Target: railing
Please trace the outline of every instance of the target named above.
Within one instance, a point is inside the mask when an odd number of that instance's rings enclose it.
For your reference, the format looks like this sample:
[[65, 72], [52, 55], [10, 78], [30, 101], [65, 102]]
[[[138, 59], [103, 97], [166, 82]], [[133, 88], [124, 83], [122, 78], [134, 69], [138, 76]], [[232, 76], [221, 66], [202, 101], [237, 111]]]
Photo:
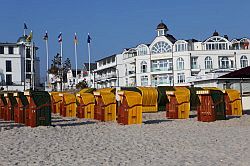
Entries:
[[111, 73], [113, 74], [104, 74], [100, 76], [96, 76], [96, 78], [94, 79], [98, 80], [96, 81], [103, 80], [111, 78], [117, 78], [117, 74], [115, 73]]
[[192, 64], [191, 67], [191, 69], [200, 69], [200, 65], [194, 64]]
[[151, 70], [152, 72], [163, 71], [172, 71], [172, 67], [166, 68], [168, 67], [163, 67], [161, 68], [152, 68]]
[[152, 80], [152, 86], [155, 86], [165, 84], [170, 85], [172, 83], [168, 80], [164, 81], [160, 81]]

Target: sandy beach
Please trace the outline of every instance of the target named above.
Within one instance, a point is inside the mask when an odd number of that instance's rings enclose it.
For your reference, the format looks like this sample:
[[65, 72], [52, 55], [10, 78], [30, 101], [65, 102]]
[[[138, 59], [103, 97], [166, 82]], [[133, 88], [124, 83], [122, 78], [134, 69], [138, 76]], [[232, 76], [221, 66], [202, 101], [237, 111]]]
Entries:
[[250, 162], [250, 115], [244, 115], [240, 118], [234, 118], [224, 121], [218, 121], [210, 123], [198, 122], [196, 118], [192, 118], [185, 120], [170, 120], [165, 118], [165, 112], [149, 113], [143, 115], [144, 124], [125, 126], [110, 122], [99, 122], [94, 120], [90, 120], [73, 118], [62, 118], [53, 114], [52, 126], [46, 127], [42, 126], [35, 128], [26, 127], [21, 125], [8, 122], [0, 121], [0, 166], [15, 165], [114, 165], [134, 165], [138, 166], [143, 165], [211, 165], [240, 165], [247, 166]]

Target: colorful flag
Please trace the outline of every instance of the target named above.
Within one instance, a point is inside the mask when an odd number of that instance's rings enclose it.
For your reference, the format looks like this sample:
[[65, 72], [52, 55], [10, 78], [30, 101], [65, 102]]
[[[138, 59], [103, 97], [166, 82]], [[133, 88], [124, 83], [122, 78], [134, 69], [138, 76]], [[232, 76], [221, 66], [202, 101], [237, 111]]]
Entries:
[[91, 39], [92, 40], [89, 34], [88, 33], [87, 43], [90, 43]]
[[78, 41], [76, 33], [75, 32], [74, 39], [74, 43], [77, 44], [78, 44]]
[[24, 29], [28, 29], [26, 23], [24, 23]]
[[33, 37], [33, 32], [31, 31], [29, 35], [26, 39], [26, 42], [31, 42], [31, 41]]
[[62, 41], [62, 33], [60, 33], [58, 37], [58, 42], [61, 43]]
[[43, 38], [44, 40], [48, 40], [48, 33], [47, 30]]

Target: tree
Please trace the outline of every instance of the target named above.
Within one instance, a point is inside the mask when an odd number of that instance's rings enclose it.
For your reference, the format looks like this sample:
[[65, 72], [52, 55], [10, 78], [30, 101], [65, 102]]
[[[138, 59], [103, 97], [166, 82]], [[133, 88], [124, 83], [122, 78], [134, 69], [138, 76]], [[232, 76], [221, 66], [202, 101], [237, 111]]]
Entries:
[[59, 53], [57, 53], [55, 57], [54, 55], [54, 59], [52, 61], [51, 68], [49, 69], [49, 73], [52, 74], [56, 75], [56, 77], [59, 73], [59, 69], [61, 68], [61, 57]]
[[84, 81], [79, 82], [76, 86], [77, 89], [81, 89], [88, 88], [88, 84], [87, 84], [86, 80], [82, 80]]
[[62, 90], [62, 84], [63, 82], [67, 82], [67, 73], [71, 68], [71, 63], [69, 58], [66, 59], [65, 62], [62, 63], [62, 58], [60, 54], [58, 52], [54, 57], [52, 61], [51, 68], [49, 69], [49, 73], [54, 75], [55, 77], [60, 79], [61, 88]]
[[63, 70], [62, 68], [63, 72], [63, 82], [67, 82], [67, 74], [68, 72], [71, 68], [71, 63], [69, 58], [67, 58], [63, 64]]

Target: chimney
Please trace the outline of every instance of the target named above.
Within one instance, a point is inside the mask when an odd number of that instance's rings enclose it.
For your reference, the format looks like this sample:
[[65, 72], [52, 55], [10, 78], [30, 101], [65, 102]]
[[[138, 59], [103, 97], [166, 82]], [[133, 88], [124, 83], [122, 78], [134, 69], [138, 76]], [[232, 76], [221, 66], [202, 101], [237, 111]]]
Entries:
[[224, 39], [225, 37], [228, 41], [228, 38], [229, 40], [228, 35], [224, 35]]

